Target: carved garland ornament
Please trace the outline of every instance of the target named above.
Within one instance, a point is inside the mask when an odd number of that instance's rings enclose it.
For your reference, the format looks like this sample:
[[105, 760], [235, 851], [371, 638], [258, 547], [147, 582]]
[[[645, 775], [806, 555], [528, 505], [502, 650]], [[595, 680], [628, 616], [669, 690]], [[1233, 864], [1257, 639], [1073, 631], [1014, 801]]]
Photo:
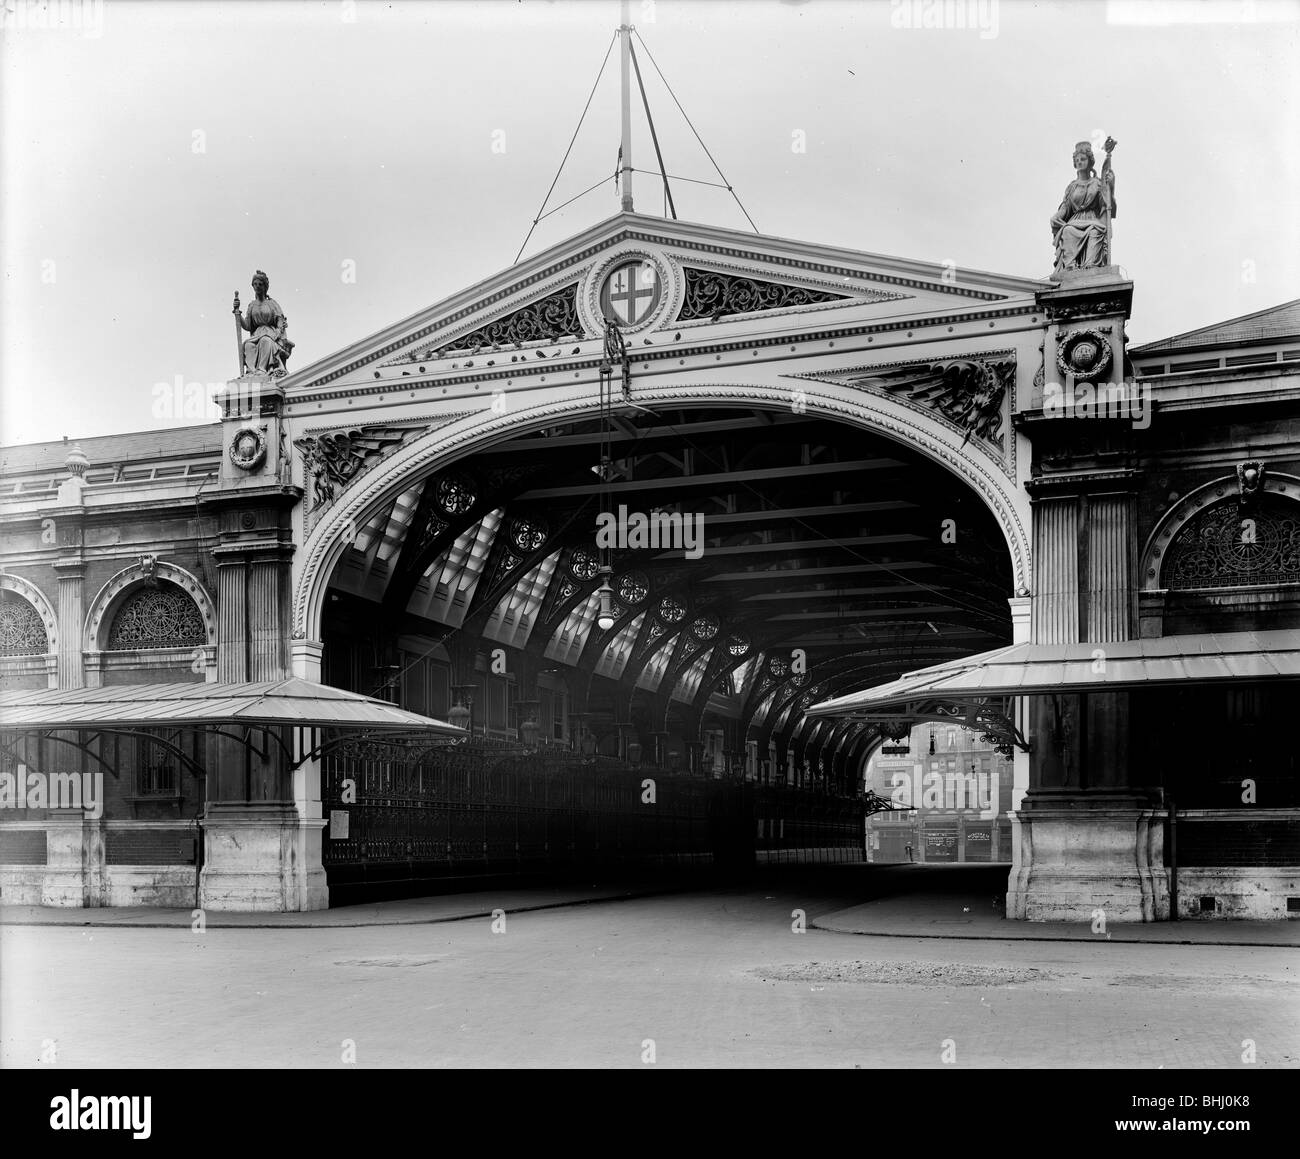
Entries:
[[245, 471], [254, 471], [265, 461], [267, 453], [267, 423], [258, 426], [245, 426], [238, 429], [232, 440], [228, 451], [231, 462], [239, 469]]
[[1057, 365], [1062, 374], [1091, 379], [1103, 375], [1111, 365], [1112, 357], [1109, 338], [1110, 326], [1099, 329], [1088, 329], [1073, 331], [1058, 343], [1056, 358]]

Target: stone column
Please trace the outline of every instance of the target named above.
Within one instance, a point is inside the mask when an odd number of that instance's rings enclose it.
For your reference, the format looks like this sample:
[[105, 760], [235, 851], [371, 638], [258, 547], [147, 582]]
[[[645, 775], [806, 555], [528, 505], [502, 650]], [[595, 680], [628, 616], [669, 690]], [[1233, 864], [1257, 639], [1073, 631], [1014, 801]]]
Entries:
[[[286, 464], [279, 460], [278, 424], [282, 391], [269, 381], [247, 391], [236, 381], [224, 401], [223, 443], [230, 448], [240, 433], [265, 437], [265, 457], [237, 461], [227, 454], [219, 490], [204, 503], [219, 519], [221, 544], [213, 551], [218, 573], [218, 682], [275, 682], [291, 674], [290, 610], [293, 507], [301, 501], [301, 490], [284, 482]], [[329, 901], [321, 855], [322, 829], [319, 763], [293, 764], [274, 737], [256, 733], [250, 738], [257, 751], [223, 738], [214, 741], [208, 776], [208, 799], [203, 820], [204, 864], [201, 876], [202, 906], [216, 910], [280, 911], [325, 908]], [[320, 648], [294, 647], [292, 660], [306, 678], [319, 677]], [[310, 731], [285, 727], [279, 737], [296, 757], [311, 740]]]
[[[1121, 690], [1030, 697], [1030, 789], [1013, 813], [1013, 866], [1008, 893], [1008, 915], [1022, 919], [1085, 921], [1099, 908], [1112, 921], [1153, 921], [1168, 915], [1168, 890], [1163, 864], [1163, 814], [1131, 783], [1129, 764], [1129, 694]], [[1113, 431], [1102, 431], [1087, 440], [1107, 446], [1107, 457], [1087, 456], [1062, 478], [1040, 477], [1033, 481], [1036, 592], [1033, 619], [1033, 643], [1087, 645], [1094, 664], [1105, 666], [1107, 644], [1131, 639], [1136, 629], [1133, 470], [1115, 465], [1124, 441]]]

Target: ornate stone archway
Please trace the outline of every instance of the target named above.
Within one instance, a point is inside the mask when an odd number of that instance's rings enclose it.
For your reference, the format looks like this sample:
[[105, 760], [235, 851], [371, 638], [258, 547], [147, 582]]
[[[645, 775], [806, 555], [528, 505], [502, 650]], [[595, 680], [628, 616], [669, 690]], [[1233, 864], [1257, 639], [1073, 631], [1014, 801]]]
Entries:
[[[86, 616], [82, 642], [86, 660], [88, 681], [95, 684], [102, 679], [102, 663], [107, 657], [109, 638], [117, 611], [132, 594], [150, 581], [161, 580], [176, 586], [192, 601], [202, 621], [206, 642], [198, 647], [188, 643], [177, 649], [152, 648], [142, 661], [148, 667], [156, 667], [177, 650], [189, 653], [192, 671], [201, 673], [208, 682], [216, 679], [216, 652], [218, 637], [218, 621], [215, 603], [202, 582], [190, 572], [174, 564], [148, 557], [116, 573], [98, 592]], [[176, 659], [171, 655], [167, 662], [173, 667]]]
[[[316, 679], [324, 599], [334, 567], [364, 521], [392, 495], [478, 449], [564, 421], [598, 414], [600, 397], [587, 390], [581, 394], [499, 414], [488, 408], [434, 429], [391, 455], [345, 490], [305, 535], [294, 564], [293, 629], [296, 674]], [[992, 513], [1006, 541], [1017, 593], [1029, 589], [1032, 583], [1028, 498], [993, 458], [973, 443], [963, 444], [960, 428], [938, 417], [918, 414], [904, 402], [835, 383], [808, 381], [800, 385], [799, 405], [809, 414], [838, 420], [891, 438], [940, 464], [972, 489]], [[638, 389], [635, 401], [640, 407], [698, 405], [786, 409], [792, 404], [789, 387], [731, 383], [664, 386]]]

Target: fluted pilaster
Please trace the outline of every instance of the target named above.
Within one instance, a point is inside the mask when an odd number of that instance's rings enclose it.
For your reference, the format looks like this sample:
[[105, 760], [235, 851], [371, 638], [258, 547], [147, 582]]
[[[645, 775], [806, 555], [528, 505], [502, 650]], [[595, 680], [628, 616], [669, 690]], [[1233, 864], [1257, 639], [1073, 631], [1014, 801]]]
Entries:
[[249, 679], [256, 681], [283, 679], [290, 675], [288, 659], [288, 627], [287, 623], [289, 571], [288, 562], [275, 558], [260, 558], [251, 561], [248, 577], [248, 629]]
[[219, 549], [217, 554], [218, 592], [218, 618], [219, 626], [217, 660], [218, 680], [223, 683], [248, 681], [248, 664], [247, 563], [242, 555], [223, 555]]
[[1035, 590], [1033, 600], [1033, 641], [1039, 643], [1071, 643], [1079, 641], [1079, 509], [1077, 496], [1039, 499], [1034, 506], [1034, 538]]
[[58, 684], [59, 688], [75, 688], [85, 685], [83, 647], [84, 595], [85, 564], [79, 561], [55, 563], [58, 580], [58, 634], [59, 644], [57, 660]]
[[1130, 639], [1133, 634], [1133, 598], [1132, 579], [1133, 559], [1132, 500], [1128, 494], [1094, 496], [1090, 499], [1088, 517], [1088, 596], [1087, 641], [1102, 643]]

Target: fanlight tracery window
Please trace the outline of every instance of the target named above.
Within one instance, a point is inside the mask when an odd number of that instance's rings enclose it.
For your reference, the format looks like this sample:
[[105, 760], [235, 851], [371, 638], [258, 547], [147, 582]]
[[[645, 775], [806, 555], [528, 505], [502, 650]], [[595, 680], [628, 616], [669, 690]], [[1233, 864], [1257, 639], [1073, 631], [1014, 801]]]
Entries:
[[44, 622], [36, 608], [27, 600], [6, 590], [0, 597], [0, 656], [21, 656], [44, 655], [48, 650], [48, 638]]
[[200, 610], [191, 598], [182, 590], [174, 585], [163, 582], [156, 587], [141, 587], [127, 597], [118, 610], [112, 626], [106, 648], [110, 651], [156, 648], [194, 647], [207, 644], [207, 633]]
[[1300, 505], [1270, 497], [1268, 501], [1242, 511], [1234, 499], [1209, 507], [1181, 528], [1167, 549], [1162, 576], [1165, 588], [1175, 590], [1300, 582]]

